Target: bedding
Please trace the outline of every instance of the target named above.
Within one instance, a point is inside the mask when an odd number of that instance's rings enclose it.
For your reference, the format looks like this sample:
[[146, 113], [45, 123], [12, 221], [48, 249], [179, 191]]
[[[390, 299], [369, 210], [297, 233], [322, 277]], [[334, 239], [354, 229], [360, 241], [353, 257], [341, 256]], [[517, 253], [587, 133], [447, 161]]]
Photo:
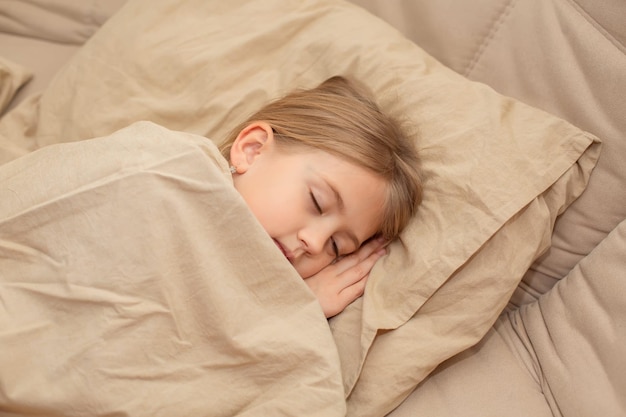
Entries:
[[538, 416], [623, 416], [626, 409], [626, 365], [623, 359], [623, 347], [626, 340], [626, 328], [623, 323], [626, 307], [623, 301], [624, 275], [626, 268], [626, 220], [620, 223], [598, 246], [549, 292], [543, 295], [537, 300], [501, 317], [480, 343], [449, 361], [434, 373], [393, 413], [394, 417], [406, 417], [420, 415], [462, 416], [472, 417], [505, 415], [515, 417]]
[[21, 64], [36, 74], [18, 93], [9, 108], [13, 107], [20, 101], [33, 94], [40, 93], [54, 75], [87, 39], [91, 37], [108, 18], [123, 4], [126, 0], [85, 0], [71, 2], [67, 0], [2, 0], [0, 7], [0, 56]]
[[440, 416], [622, 416], [626, 416], [626, 386], [624, 365], [624, 293], [626, 282], [624, 231], [626, 215], [626, 120], [624, 116], [626, 77], [626, 27], [622, 24], [626, 16], [626, 3], [620, 0], [594, 1], [531, 0], [527, 1], [487, 0], [466, 7], [455, 0], [442, 0], [435, 2], [390, 2], [383, 0], [353, 0], [380, 13], [443, 63], [472, 80], [486, 83], [498, 91], [561, 117], [602, 138], [602, 153], [583, 194], [557, 218], [550, 247], [528, 270], [507, 306], [510, 312], [502, 316], [479, 344], [441, 364], [389, 417]]
[[139, 122], [105, 138], [47, 147], [0, 167], [0, 399], [0, 415], [92, 416], [119, 415], [146, 416], [198, 415], [225, 416], [279, 415], [292, 416], [342, 416], [346, 412], [337, 353], [326, 320], [316, 299], [251, 214], [233, 186], [228, 166], [210, 140], [182, 132], [173, 132], [147, 122]]
[[423, 206], [400, 240], [391, 244], [389, 255], [373, 269], [364, 297], [329, 322], [339, 358], [348, 416], [381, 416], [393, 410], [439, 363], [477, 343], [494, 323], [529, 265], [550, 245], [551, 231], [557, 216], [583, 192], [601, 150], [598, 139], [560, 119], [498, 94], [484, 84], [474, 83], [449, 70], [383, 22], [350, 3], [335, 0], [271, 1], [130, 0], [85, 44], [52, 81], [40, 97], [18, 105], [0, 120], [0, 132], [10, 145], [27, 153], [63, 141], [73, 142], [109, 134], [138, 120], [149, 120], [168, 129], [206, 136], [218, 142], [230, 128], [269, 100], [297, 87], [310, 87], [335, 74], [357, 78], [371, 89], [384, 110], [401, 120], [421, 154], [425, 181]]
[[513, 97], [563, 118], [602, 139], [603, 152], [584, 194], [572, 204], [555, 224], [551, 246], [529, 269], [511, 299], [508, 307], [510, 311], [534, 300], [548, 291], [594, 248], [626, 217], [626, 170], [624, 166], [626, 121], [624, 114], [626, 97], [622, 92], [626, 83], [626, 26], [622, 24], [626, 15], [626, 3], [621, 0], [607, 0], [600, 3], [587, 0], [562, 1], [558, 0], [513, 2], [509, 0], [483, 0], [477, 9], [474, 4], [460, 5], [457, 0], [441, 0], [437, 2], [399, 2], [391, 4], [383, 0], [351, 0], [372, 8], [383, 15], [387, 8], [396, 12], [385, 16], [403, 30], [412, 40], [449, 67], [472, 80], [485, 83], [501, 93]]

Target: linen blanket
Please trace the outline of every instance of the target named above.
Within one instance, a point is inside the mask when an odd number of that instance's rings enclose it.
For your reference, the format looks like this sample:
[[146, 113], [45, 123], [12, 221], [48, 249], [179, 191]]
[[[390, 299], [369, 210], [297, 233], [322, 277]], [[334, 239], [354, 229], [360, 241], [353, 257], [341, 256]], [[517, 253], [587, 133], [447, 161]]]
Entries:
[[147, 122], [138, 122], [105, 138], [50, 146], [0, 166], [0, 415], [93, 416], [176, 416], [199, 415], [222, 416], [345, 416], [345, 402], [337, 352], [328, 324], [314, 296], [261, 228], [232, 185], [227, 164], [210, 140], [191, 134], [175, 132]]

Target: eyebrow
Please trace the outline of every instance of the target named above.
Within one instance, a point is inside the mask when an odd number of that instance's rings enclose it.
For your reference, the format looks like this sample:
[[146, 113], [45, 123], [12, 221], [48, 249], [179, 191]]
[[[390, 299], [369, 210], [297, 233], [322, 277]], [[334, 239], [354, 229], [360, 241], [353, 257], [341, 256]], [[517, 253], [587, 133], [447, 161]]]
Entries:
[[[333, 184], [328, 179], [324, 179], [324, 180], [333, 193], [334, 195], [340, 212], [343, 212], [345, 207], [344, 202], [341, 195]], [[359, 243], [359, 239], [355, 236], [353, 232], [347, 231], [346, 233], [349, 239], [352, 240], [357, 250], [359, 247], [360, 249], [361, 243]]]

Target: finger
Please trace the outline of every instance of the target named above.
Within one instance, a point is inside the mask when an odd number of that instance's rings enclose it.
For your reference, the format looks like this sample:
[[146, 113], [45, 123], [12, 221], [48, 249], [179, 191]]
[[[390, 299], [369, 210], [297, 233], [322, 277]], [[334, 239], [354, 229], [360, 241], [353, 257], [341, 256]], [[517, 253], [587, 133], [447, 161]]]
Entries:
[[335, 264], [339, 273], [340, 273], [358, 264], [385, 246], [387, 242], [384, 238], [377, 238], [367, 242], [354, 252], [336, 261]]
[[358, 249], [354, 253], [358, 255], [362, 259], [364, 259], [373, 253], [380, 249], [384, 247], [388, 244], [387, 240], [381, 237], [377, 237], [366, 242]]
[[379, 259], [386, 254], [386, 248], [381, 248], [375, 252], [371, 253], [368, 257], [353, 265], [341, 272], [338, 277], [340, 287], [346, 288], [354, 284], [364, 277], [369, 274], [371, 270]]
[[358, 298], [363, 295], [369, 275], [369, 273], [351, 285], [343, 289], [339, 294], [343, 308], [344, 308]]

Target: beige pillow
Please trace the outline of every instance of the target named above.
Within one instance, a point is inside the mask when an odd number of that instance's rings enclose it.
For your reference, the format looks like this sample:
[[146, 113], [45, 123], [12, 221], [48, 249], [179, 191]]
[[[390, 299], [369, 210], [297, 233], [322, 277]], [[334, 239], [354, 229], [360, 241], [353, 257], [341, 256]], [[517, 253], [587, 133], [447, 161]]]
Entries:
[[[488, 82], [499, 91], [551, 112], [602, 138], [603, 151], [585, 192], [557, 221], [551, 247], [529, 270], [512, 300], [516, 306], [531, 301], [550, 288], [598, 245], [626, 215], [626, 142], [624, 133], [626, 129], [626, 98], [622, 92], [626, 85], [626, 51], [624, 44], [626, 33], [622, 23], [626, 14], [626, 2], [620, 0], [563, 2], [534, 0], [518, 3], [484, 51], [479, 63], [470, 74], [471, 79]], [[542, 43], [548, 48], [536, 48]]]
[[434, 2], [388, 2], [384, 0], [352, 0], [370, 8], [396, 24], [412, 39], [447, 65], [473, 80], [487, 83], [499, 92], [552, 113], [601, 138], [603, 143], [603, 153], [584, 193], [557, 221], [550, 249], [534, 263], [516, 290], [509, 305], [512, 309], [535, 300], [561, 279], [609, 233], [626, 215], [626, 171], [624, 167], [626, 120], [624, 113], [626, 98], [623, 92], [626, 81], [626, 26], [622, 25], [626, 11], [626, 3], [622, 0], [608, 0], [600, 2], [581, 0], [571, 2], [535, 0], [512, 3], [508, 0], [481, 0], [480, 7], [475, 7], [474, 3], [459, 4], [458, 0], [441, 0]]
[[332, 0], [279, 1], [131, 0], [90, 40], [43, 94], [38, 109], [18, 108], [36, 122], [24, 130], [20, 117], [8, 117], [0, 123], [0, 132], [28, 132], [13, 136], [32, 149], [66, 138], [72, 140], [105, 135], [136, 120], [147, 119], [173, 129], [203, 134], [219, 141], [231, 127], [267, 101], [297, 86], [310, 87], [337, 73], [354, 77], [371, 87], [384, 110], [402, 119], [421, 153], [426, 181], [424, 204], [400, 241], [393, 244], [389, 256], [374, 269], [364, 297], [330, 322], [340, 355], [350, 416], [380, 416], [392, 410], [438, 363], [478, 342], [494, 322], [528, 266], [549, 245], [551, 230], [557, 215], [582, 192], [599, 154], [598, 140], [563, 121], [498, 94], [482, 84], [474, 83], [447, 69], [386, 24], [350, 3]]

